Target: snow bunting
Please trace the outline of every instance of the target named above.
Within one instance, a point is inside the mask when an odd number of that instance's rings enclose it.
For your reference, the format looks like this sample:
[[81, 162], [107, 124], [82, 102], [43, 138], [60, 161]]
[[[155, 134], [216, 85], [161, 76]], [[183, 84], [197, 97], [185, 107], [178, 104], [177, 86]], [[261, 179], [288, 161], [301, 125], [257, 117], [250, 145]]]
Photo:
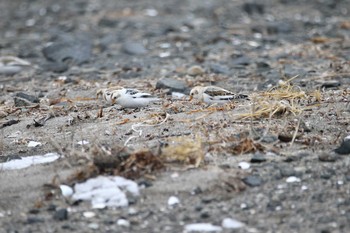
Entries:
[[232, 92], [219, 87], [213, 86], [208, 86], [204, 87], [200, 86], [195, 86], [190, 92], [190, 101], [194, 98], [208, 104], [223, 103], [227, 103], [234, 100], [243, 99], [248, 99], [248, 96], [243, 94], [236, 94]]
[[103, 89], [98, 91], [96, 95], [102, 95], [105, 100], [113, 104], [117, 104], [123, 107], [124, 108], [134, 108], [145, 107], [150, 104], [154, 102], [159, 101], [160, 99], [148, 93], [143, 93], [136, 89], [124, 88], [120, 89], [114, 90]]

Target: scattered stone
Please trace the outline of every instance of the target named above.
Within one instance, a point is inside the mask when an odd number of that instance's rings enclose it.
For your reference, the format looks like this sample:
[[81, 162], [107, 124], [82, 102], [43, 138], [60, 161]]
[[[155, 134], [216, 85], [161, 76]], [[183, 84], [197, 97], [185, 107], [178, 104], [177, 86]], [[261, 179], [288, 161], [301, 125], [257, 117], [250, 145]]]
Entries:
[[270, 34], [287, 34], [292, 32], [292, 26], [289, 22], [277, 21], [272, 21], [274, 22], [269, 22], [266, 29], [269, 35]]
[[195, 224], [191, 224], [185, 225], [184, 233], [195, 232], [219, 232], [223, 230], [222, 227], [213, 225], [210, 223], [193, 223]]
[[187, 72], [189, 75], [194, 76], [200, 75], [204, 73], [205, 71], [201, 66], [195, 65], [191, 67], [190, 67]]
[[238, 167], [242, 169], [242, 170], [246, 170], [250, 168], [250, 164], [248, 162], [242, 161], [243, 162], [239, 162]]
[[228, 229], [237, 229], [241, 228], [245, 226], [245, 224], [235, 219], [230, 218], [226, 218], [224, 219], [223, 219], [222, 223], [222, 227]]
[[120, 226], [127, 228], [131, 227], [130, 226], [130, 222], [128, 220], [124, 219], [118, 219], [117, 221], [117, 225]]
[[209, 218], [210, 216], [210, 211], [209, 211], [205, 209], [206, 210], [202, 210], [200, 214], [200, 218], [205, 219]]
[[67, 220], [68, 218], [68, 213], [67, 209], [65, 209], [63, 208], [58, 210], [54, 213], [53, 218], [56, 220], [60, 221]]
[[259, 153], [255, 153], [252, 157], [250, 161], [252, 163], [261, 163], [267, 161], [267, 160], [263, 154]]
[[30, 216], [28, 217], [26, 222], [28, 223], [26, 224], [31, 224], [40, 223], [44, 222], [44, 219], [37, 217]]
[[286, 177], [295, 176], [296, 174], [296, 172], [293, 167], [288, 167], [284, 166], [279, 169], [279, 170], [282, 177]]
[[272, 143], [277, 141], [278, 139], [279, 138], [273, 135], [265, 135], [261, 140], [262, 142], [267, 143]]
[[249, 186], [253, 187], [260, 186], [262, 183], [262, 181], [260, 177], [253, 175], [252, 175], [245, 177], [243, 180], [243, 182]]
[[250, 58], [249, 58], [245, 56], [240, 56], [233, 58], [233, 59], [231, 63], [231, 64], [235, 66], [247, 66], [251, 63]]
[[163, 78], [159, 80], [158, 80], [156, 84], [156, 89], [169, 89], [171, 93], [172, 92], [189, 93], [189, 89], [185, 82], [183, 81], [171, 78]]
[[73, 190], [70, 186], [66, 185], [60, 185], [61, 194], [65, 197], [69, 197], [73, 195], [74, 191]]
[[350, 154], [350, 140], [344, 140], [340, 146], [336, 149], [334, 151], [338, 154], [345, 155]]
[[9, 75], [13, 75], [20, 72], [25, 67], [31, 66], [31, 63], [17, 57], [9, 56], [2, 56], [4, 57], [0, 57], [0, 74]]
[[210, 65], [210, 70], [215, 73], [220, 74], [226, 74], [226, 75], [230, 74], [229, 68], [226, 66], [216, 63]]
[[26, 106], [30, 106], [34, 104], [39, 103], [39, 98], [35, 96], [31, 95], [21, 92], [20, 92], [16, 94], [14, 98], [15, 106], [18, 107]]
[[254, 2], [247, 2], [242, 5], [243, 12], [244, 11], [250, 15], [255, 14], [264, 14], [264, 5], [260, 3]]
[[51, 43], [42, 50], [43, 54], [48, 61], [63, 63], [71, 62], [79, 65], [87, 62], [90, 58], [92, 51], [92, 45], [90, 40], [87, 36], [83, 35], [71, 36], [64, 35], [59, 38], [56, 42]]
[[180, 202], [179, 198], [175, 196], [171, 196], [168, 200], [168, 206], [173, 207], [179, 204], [180, 204]]
[[341, 86], [341, 82], [336, 80], [331, 80], [323, 82], [322, 82], [321, 86], [321, 90], [323, 88], [327, 89], [330, 88], [336, 88], [340, 86]]
[[142, 55], [147, 53], [147, 51], [143, 44], [136, 42], [132, 41], [128, 41], [124, 43], [123, 43], [122, 47], [122, 51], [127, 54], [132, 55]]
[[288, 183], [292, 183], [299, 182], [302, 180], [300, 178], [293, 176], [291, 176], [287, 178], [286, 181]]
[[257, 69], [262, 70], [269, 69], [271, 68], [269, 64], [267, 62], [263, 61], [257, 61], [256, 64]]
[[319, 161], [324, 162], [335, 162], [337, 158], [337, 155], [333, 153], [332, 153], [323, 152], [319, 155], [318, 156]]
[[57, 73], [62, 73], [68, 70], [69, 66], [65, 63], [61, 62], [48, 62], [43, 64], [42, 63], [41, 68], [45, 71], [51, 71]]
[[103, 27], [110, 28], [114, 28], [118, 25], [118, 21], [113, 19], [107, 18], [103, 18], [98, 22], [98, 26]]
[[96, 213], [91, 211], [85, 211], [87, 212], [83, 212], [83, 216], [86, 218], [92, 218], [96, 216]]
[[97, 230], [99, 229], [99, 224], [97, 223], [92, 223], [88, 224], [88, 226], [90, 229]]
[[32, 148], [41, 146], [43, 144], [41, 142], [31, 141], [30, 140], [27, 146], [28, 147]]

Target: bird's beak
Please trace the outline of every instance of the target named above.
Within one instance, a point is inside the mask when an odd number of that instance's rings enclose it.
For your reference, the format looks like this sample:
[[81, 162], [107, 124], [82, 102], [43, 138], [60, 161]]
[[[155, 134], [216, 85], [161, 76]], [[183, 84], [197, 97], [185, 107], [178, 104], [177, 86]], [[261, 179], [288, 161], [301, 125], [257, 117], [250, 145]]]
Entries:
[[192, 97], [194, 96], [190, 95], [189, 100], [190, 101], [194, 98]]

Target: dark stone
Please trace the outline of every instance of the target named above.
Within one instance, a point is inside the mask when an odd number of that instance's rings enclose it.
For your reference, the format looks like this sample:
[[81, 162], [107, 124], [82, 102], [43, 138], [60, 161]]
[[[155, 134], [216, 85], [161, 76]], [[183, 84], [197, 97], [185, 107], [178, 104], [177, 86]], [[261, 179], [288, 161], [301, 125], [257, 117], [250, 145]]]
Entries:
[[268, 211], [269, 210], [272, 211], [276, 211], [276, 208], [280, 206], [281, 206], [281, 202], [277, 201], [269, 201], [266, 207]]
[[340, 146], [339, 148], [338, 146], [338, 148], [334, 150], [337, 154], [345, 155], [350, 154], [350, 140], [344, 140]]
[[171, 78], [163, 78], [159, 80], [158, 80], [156, 84], [156, 89], [170, 89], [170, 92], [174, 92], [189, 93], [189, 89], [186, 83], [183, 81]]
[[274, 21], [276, 22], [272, 22], [268, 23], [267, 28], [266, 27], [268, 34], [287, 34], [292, 32], [292, 25], [290, 23], [286, 22]]
[[211, 203], [211, 202], [215, 200], [215, 197], [211, 196], [206, 196], [202, 198], [201, 202], [205, 204]]
[[27, 219], [26, 223], [29, 224], [40, 223], [44, 222], [44, 219], [37, 217], [35, 217], [29, 216]]
[[40, 209], [34, 208], [35, 209], [30, 209], [28, 212], [31, 214], [38, 214], [40, 211]]
[[255, 14], [253, 13], [260, 14], [264, 14], [264, 5], [260, 3], [254, 2], [246, 2], [248, 3], [244, 3], [242, 6], [243, 11], [244, 11], [250, 15]]
[[342, 85], [341, 84], [339, 81], [335, 80], [332, 80], [334, 81], [327, 81], [323, 83], [322, 82], [321, 88], [326, 88], [324, 89], [332, 88], [336, 88]]
[[269, 64], [267, 62], [263, 61], [257, 61], [256, 64], [257, 68], [261, 70], [266, 69], [270, 69], [271, 68]]
[[252, 175], [248, 176], [243, 179], [243, 182], [249, 186], [253, 187], [258, 186], [260, 186], [262, 183], [262, 181], [260, 177]]
[[152, 187], [153, 185], [151, 181], [146, 180], [142, 180], [138, 182], [138, 184], [140, 187], [149, 188], [147, 187]]
[[296, 174], [296, 170], [295, 172], [294, 168], [290, 167], [282, 167], [284, 168], [280, 168], [280, 170], [279, 170], [282, 177], [286, 177], [295, 176]]
[[210, 216], [210, 212], [207, 210], [202, 210], [200, 214], [200, 218], [205, 219], [209, 218]]
[[41, 67], [44, 71], [51, 71], [57, 73], [62, 73], [68, 70], [69, 67], [68, 66], [66, 63], [58, 62], [49, 62], [42, 64]]
[[65, 208], [61, 209], [60, 209], [55, 212], [53, 216], [54, 219], [60, 221], [67, 220], [68, 218], [68, 213], [67, 209], [63, 209]]
[[117, 26], [118, 25], [118, 21], [116, 20], [111, 19], [107, 18], [103, 18], [98, 22], [98, 26], [102, 27], [113, 28]]
[[53, 204], [50, 204], [49, 206], [48, 204], [47, 211], [55, 211], [57, 207], [57, 206]]
[[199, 187], [198, 186], [194, 188], [191, 192], [192, 195], [197, 195], [203, 193], [203, 190]]
[[17, 93], [16, 92], [16, 97], [17, 97], [28, 100], [29, 102], [34, 103], [39, 103], [39, 98], [35, 96], [31, 95], [21, 92]]
[[337, 156], [336, 155], [331, 153], [324, 152], [319, 155], [318, 156], [319, 161], [324, 162], [335, 162], [337, 158]]
[[267, 135], [263, 137], [261, 141], [265, 143], [272, 143], [277, 141], [279, 139], [275, 136], [271, 135]]
[[47, 60], [55, 62], [64, 63], [70, 62], [71, 63], [80, 65], [81, 64], [87, 62], [90, 58], [92, 51], [92, 47], [91, 40], [85, 35], [78, 36], [63, 36], [55, 42], [52, 43], [46, 47], [42, 50], [43, 54]]
[[252, 163], [261, 163], [267, 161], [267, 160], [263, 154], [259, 153], [255, 153], [252, 157], [250, 161]]
[[330, 169], [325, 169], [321, 170], [320, 178], [327, 180], [329, 179], [337, 173], [332, 169], [328, 168]]
[[230, 72], [228, 67], [217, 63], [212, 64], [210, 66], [210, 70], [215, 73], [220, 74], [224, 74], [228, 75]]
[[132, 55], [142, 55], [147, 53], [147, 51], [143, 44], [136, 42], [132, 41], [128, 41], [124, 43], [123, 43], [122, 47], [122, 51], [127, 54]]
[[247, 66], [251, 63], [251, 59], [249, 57], [243, 56], [238, 56], [240, 57], [233, 58], [232, 62], [231, 63], [232, 65], [237, 66]]

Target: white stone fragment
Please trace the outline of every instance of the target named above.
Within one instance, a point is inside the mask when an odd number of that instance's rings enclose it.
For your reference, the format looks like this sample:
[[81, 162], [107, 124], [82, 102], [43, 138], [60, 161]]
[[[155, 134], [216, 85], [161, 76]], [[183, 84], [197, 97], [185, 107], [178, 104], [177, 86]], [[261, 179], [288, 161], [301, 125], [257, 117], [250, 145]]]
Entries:
[[300, 178], [293, 176], [291, 176], [287, 178], [286, 181], [287, 183], [291, 183], [300, 182], [301, 181]]
[[92, 218], [96, 216], [95, 212], [89, 211], [85, 211], [87, 212], [83, 212], [83, 216], [86, 218]]
[[28, 145], [27, 146], [31, 148], [41, 146], [42, 144], [42, 143], [34, 141], [29, 141]]
[[178, 198], [175, 196], [171, 196], [170, 198], [169, 196], [168, 202], [168, 206], [174, 206], [180, 204], [180, 202], [179, 198]]
[[240, 161], [238, 165], [239, 167], [240, 168], [243, 170], [246, 170], [250, 168], [250, 163], [243, 161], [241, 163]]
[[171, 93], [172, 95], [172, 99], [183, 99], [186, 95], [182, 93], [178, 92], [173, 92]]
[[193, 223], [195, 224], [190, 224], [186, 225], [184, 231], [185, 233], [192, 232], [221, 232], [223, 230], [222, 227], [213, 225], [210, 223]]
[[110, 176], [97, 176], [99, 177], [92, 178], [83, 183], [76, 184], [74, 188], [75, 192], [72, 197], [73, 200], [87, 200], [91, 201], [92, 208], [101, 209], [107, 207], [124, 207], [128, 206], [128, 200], [126, 194], [128, 192], [135, 196], [139, 196], [139, 188], [137, 184], [133, 181], [117, 176], [114, 177]]
[[68, 197], [72, 196], [74, 192], [72, 188], [70, 186], [64, 185], [60, 185], [60, 189], [62, 194], [64, 197]]
[[11, 160], [7, 162], [3, 163], [0, 163], [0, 170], [12, 170], [21, 169], [34, 165], [39, 164], [48, 163], [52, 162], [56, 160], [60, 157], [60, 155], [56, 153], [48, 153], [44, 155], [39, 155], [33, 156], [23, 157], [20, 159]]
[[117, 221], [117, 225], [127, 228], [131, 227], [130, 226], [130, 222], [128, 220], [124, 219], [118, 219]]
[[222, 223], [222, 227], [224, 228], [231, 229], [237, 229], [241, 228], [245, 226], [245, 224], [237, 220], [230, 218], [227, 218], [223, 219]]
[[88, 226], [90, 229], [97, 230], [99, 229], [99, 224], [95, 223], [92, 223], [88, 224]]
[[77, 144], [80, 145], [85, 145], [89, 144], [89, 141], [85, 140], [80, 140], [82, 141], [78, 141]]

